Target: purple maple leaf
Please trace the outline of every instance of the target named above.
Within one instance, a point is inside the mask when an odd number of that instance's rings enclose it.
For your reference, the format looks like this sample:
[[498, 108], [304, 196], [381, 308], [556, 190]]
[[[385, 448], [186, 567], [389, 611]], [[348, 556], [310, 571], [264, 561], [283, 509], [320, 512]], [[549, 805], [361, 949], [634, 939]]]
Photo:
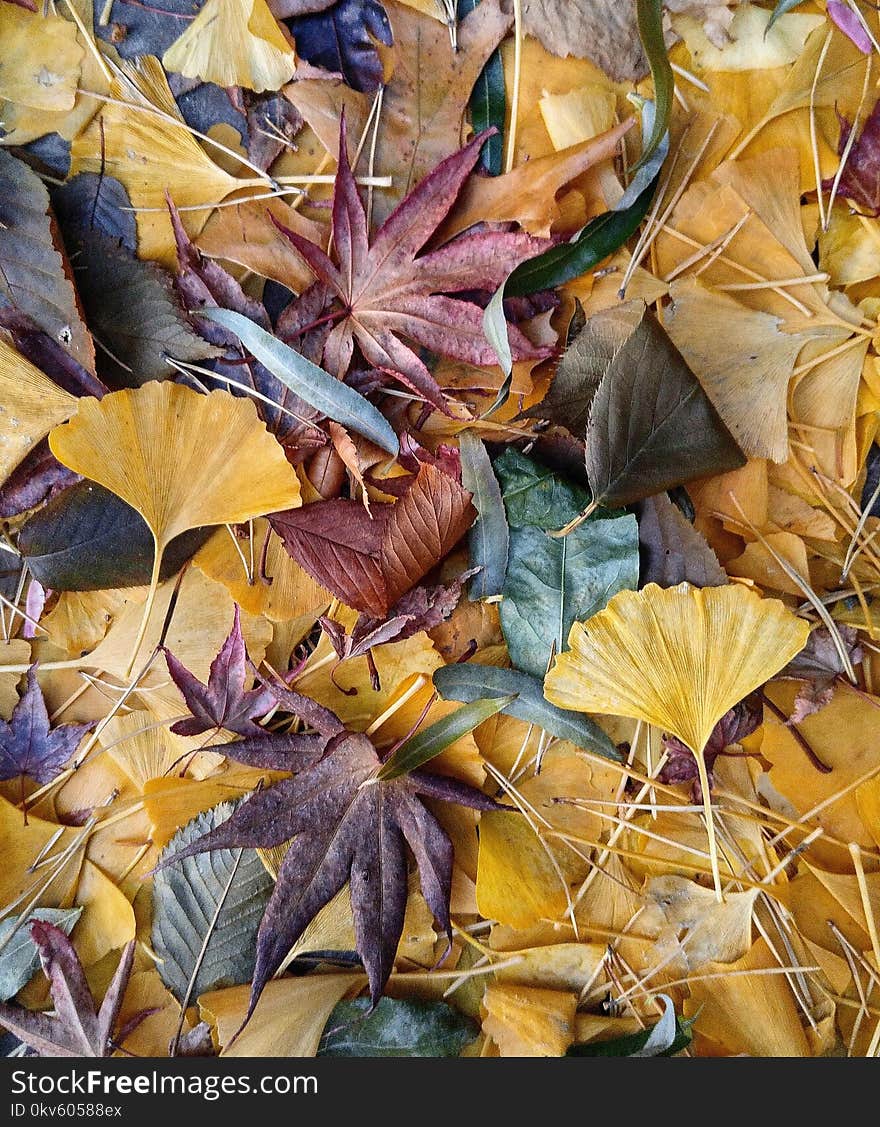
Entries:
[[224, 729], [242, 736], [264, 735], [263, 730], [254, 722], [254, 718], [264, 715], [276, 702], [275, 696], [266, 687], [246, 690], [249, 674], [247, 653], [240, 625], [240, 611], [236, 604], [232, 630], [211, 665], [207, 684], [201, 683], [168, 649], [164, 651], [170, 675], [183, 696], [192, 717], [173, 724], [170, 731], [182, 736], [195, 736], [207, 731]]
[[19, 700], [9, 721], [0, 720], [0, 780], [7, 780], [21, 776], [27, 776], [39, 784], [46, 784], [56, 777], [71, 757], [85, 734], [94, 726], [94, 722], [65, 724], [52, 728], [41, 689], [36, 679], [36, 663], [28, 670], [26, 690]]
[[[755, 731], [762, 721], [762, 710], [759, 697], [749, 696], [734, 706], [716, 723], [703, 754], [711, 786], [713, 779], [713, 768], [715, 761], [730, 745], [738, 743]], [[699, 781], [695, 756], [676, 736], [664, 735], [662, 745], [667, 755], [667, 761], [658, 777], [663, 784], [691, 781], [694, 801], [698, 803], [704, 801]]]
[[[880, 214], [880, 101], [878, 101], [864, 124], [858, 138], [852, 146], [839, 180], [838, 195], [849, 200], [860, 213], [876, 218]], [[853, 125], [839, 114], [840, 132], [838, 151], [842, 156], [848, 142]], [[834, 178], [822, 181], [822, 188], [828, 190], [833, 186]]]

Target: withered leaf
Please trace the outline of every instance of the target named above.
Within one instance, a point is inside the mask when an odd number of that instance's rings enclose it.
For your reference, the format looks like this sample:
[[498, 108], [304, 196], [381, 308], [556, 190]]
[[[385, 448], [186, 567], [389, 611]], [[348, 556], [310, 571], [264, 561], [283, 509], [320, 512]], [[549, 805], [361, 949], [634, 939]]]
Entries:
[[539, 39], [548, 52], [561, 57], [572, 56], [588, 58], [617, 82], [640, 80], [648, 73], [648, 65], [638, 35], [635, 0], [524, 0], [522, 7], [525, 32]]
[[[880, 101], [878, 101], [862, 127], [858, 137], [850, 149], [838, 183], [837, 193], [839, 197], [849, 200], [859, 212], [872, 217], [880, 216]], [[838, 151], [842, 155], [847, 146], [853, 125], [841, 115]], [[834, 177], [822, 182], [823, 190], [829, 190], [834, 182]]]
[[[295, 776], [251, 796], [224, 823], [162, 864], [214, 849], [276, 847], [290, 842], [258, 933], [256, 964], [247, 1019], [252, 1013], [264, 987], [316, 913], [350, 880], [357, 949], [366, 969], [373, 1001], [377, 1001], [390, 974], [402, 930], [407, 897], [407, 843], [415, 856], [426, 901], [442, 930], [450, 936], [449, 902], [453, 856], [452, 845], [444, 830], [422, 802], [422, 797], [437, 797], [484, 809], [495, 809], [495, 802], [466, 784], [416, 771], [389, 781], [375, 779], [382, 763], [370, 740], [362, 734], [342, 733], [332, 740], [324, 757]], [[235, 757], [237, 745], [232, 744], [227, 752]]]
[[78, 313], [74, 289], [66, 273], [65, 262], [54, 243], [48, 193], [40, 178], [25, 164], [0, 147], [0, 305], [8, 304], [31, 317], [37, 325], [59, 344], [89, 372], [94, 373], [95, 354], [91, 339]]
[[[442, 391], [416, 352], [404, 340], [409, 340], [436, 353], [479, 365], [494, 365], [497, 355], [483, 332], [483, 312], [475, 303], [448, 296], [466, 290], [496, 290], [513, 266], [541, 251], [547, 243], [523, 233], [486, 232], [463, 235], [437, 250], [419, 253], [451, 208], [478, 159], [484, 137], [479, 137], [437, 166], [392, 213], [370, 242], [367, 218], [348, 159], [344, 116], [333, 202], [333, 242], [337, 263], [323, 249], [292, 230], [280, 227], [318, 279], [317, 285], [333, 297], [337, 310], [323, 347], [324, 365], [342, 380], [352, 361], [355, 342], [369, 365], [390, 373], [442, 411], [449, 413]], [[541, 358], [547, 350], [535, 347], [516, 327], [510, 327], [509, 338], [514, 359]], [[311, 307], [313, 295], [300, 299]]]
[[181, 736], [195, 736], [210, 730], [224, 730], [246, 736], [266, 734], [254, 720], [269, 711], [275, 702], [273, 694], [267, 688], [246, 689], [249, 676], [247, 652], [241, 630], [239, 606], [235, 605], [233, 628], [211, 665], [207, 684], [203, 684], [167, 648], [164, 653], [172, 680], [183, 695], [191, 717], [172, 724], [171, 731]]
[[[763, 716], [759, 694], [753, 694], [730, 709], [716, 724], [703, 753], [710, 785], [713, 780], [712, 768], [718, 756], [724, 753], [726, 748], [741, 741], [757, 729], [762, 722]], [[696, 760], [693, 754], [680, 739], [664, 733], [662, 744], [667, 760], [658, 777], [665, 783], [673, 783], [691, 781], [694, 800], [699, 803], [703, 801]]]
[[9, 721], [0, 719], [0, 781], [26, 776], [41, 784], [52, 781], [70, 759], [85, 734], [94, 726], [94, 722], [51, 725], [42, 692], [37, 680], [35, 664], [28, 670], [26, 690], [17, 703]]
[[640, 502], [638, 509], [639, 541], [641, 559], [640, 584], [655, 583], [663, 587], [670, 587], [684, 581], [699, 587], [724, 585], [728, 578], [717, 557], [701, 532], [692, 525], [664, 492]]
[[406, 492], [395, 503], [373, 503], [370, 517], [359, 502], [342, 499], [314, 503], [269, 518], [292, 558], [344, 603], [366, 614], [384, 619], [395, 603], [447, 555], [471, 525], [476, 515], [468, 492], [449, 475], [434, 466], [422, 464]]
[[135, 940], [127, 944], [100, 1006], [96, 1004], [81, 964], [71, 941], [61, 929], [49, 923], [36, 921], [30, 924], [31, 935], [39, 950], [43, 971], [48, 979], [55, 1012], [55, 1017], [4, 1003], [0, 1005], [0, 1023], [42, 1057], [110, 1057], [116, 1049], [113, 1036], [133, 964]]
[[[334, 3], [321, 5], [321, 10], [297, 16], [290, 21], [289, 26], [294, 36], [298, 55], [312, 64], [342, 75], [346, 83], [355, 90], [372, 93], [382, 84], [383, 74], [382, 62], [376, 48], [376, 41], [389, 47], [394, 40], [386, 12], [379, 0], [338, 0]], [[269, 4], [276, 15], [289, 14], [290, 5], [280, 0]]]

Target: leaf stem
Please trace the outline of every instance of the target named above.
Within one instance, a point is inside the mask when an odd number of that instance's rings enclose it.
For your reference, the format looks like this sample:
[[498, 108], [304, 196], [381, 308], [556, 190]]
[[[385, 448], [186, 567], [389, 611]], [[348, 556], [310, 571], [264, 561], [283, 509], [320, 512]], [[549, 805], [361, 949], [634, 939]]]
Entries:
[[154, 558], [149, 588], [140, 625], [124, 674], [125, 680], [130, 677], [139, 651], [144, 639], [155, 600], [159, 582], [162, 559], [164, 548], [160, 546], [158, 539], [154, 535]]
[[579, 515], [571, 520], [562, 528], [556, 531], [550, 531], [549, 535], [554, 538], [561, 538], [567, 536], [591, 516], [599, 506], [600, 501], [594, 499]]
[[708, 774], [703, 753], [694, 753], [697, 769], [703, 796], [703, 810], [706, 823], [710, 861], [716, 898], [719, 903], [724, 903], [724, 896], [721, 882], [718, 853]]

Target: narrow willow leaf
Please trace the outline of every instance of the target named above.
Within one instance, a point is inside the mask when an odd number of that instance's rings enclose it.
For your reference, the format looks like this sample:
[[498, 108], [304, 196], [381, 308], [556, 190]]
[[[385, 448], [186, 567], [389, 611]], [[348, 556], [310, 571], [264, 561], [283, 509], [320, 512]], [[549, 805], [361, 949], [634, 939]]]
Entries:
[[369, 439], [391, 454], [396, 455], [399, 449], [398, 439], [392, 427], [380, 412], [361, 395], [317, 366], [243, 315], [227, 309], [213, 308], [201, 310], [199, 315], [214, 321], [235, 333], [245, 347], [274, 375], [303, 400], [326, 416]]
[[368, 998], [339, 1002], [328, 1019], [316, 1056], [345, 1057], [456, 1057], [477, 1036], [479, 1029], [476, 1023], [445, 1002], [403, 999], [384, 997], [374, 1007]]
[[15, 930], [14, 934], [0, 954], [0, 1001], [7, 1001], [26, 985], [37, 970], [40, 962], [38, 949], [30, 934], [29, 923], [37, 920], [53, 924], [69, 935], [81, 914], [81, 906], [68, 909], [40, 908], [33, 911], [24, 923], [19, 923], [21, 916], [10, 916], [0, 924], [0, 944]]
[[[506, 99], [504, 72], [500, 51], [496, 49], [489, 58], [474, 86], [469, 104], [472, 128], [476, 135], [495, 126], [498, 131], [487, 140], [481, 152], [480, 163], [490, 175], [495, 176], [501, 174], [503, 162], [503, 133], [505, 121]], [[457, 0], [457, 17], [460, 22], [476, 8], [480, 0]]]
[[483, 333], [494, 350], [500, 367], [504, 373], [504, 379], [492, 404], [482, 415], [481, 419], [488, 418], [507, 401], [512, 383], [513, 369], [512, 351], [509, 340], [508, 325], [504, 311], [504, 303], [508, 278], [495, 292], [486, 307], [483, 317]]
[[595, 722], [585, 715], [561, 709], [550, 703], [543, 695], [543, 685], [541, 680], [521, 671], [480, 665], [473, 662], [443, 666], [433, 674], [434, 686], [444, 699], [469, 702], [484, 698], [503, 697], [514, 698], [501, 710], [507, 714], [540, 727], [551, 735], [568, 741], [585, 750], [610, 759], [620, 760], [620, 755], [609, 737]]
[[497, 697], [476, 700], [453, 713], [445, 717], [407, 739], [383, 764], [376, 777], [381, 780], [390, 780], [415, 770], [439, 754], [457, 740], [468, 734], [476, 727], [512, 703], [514, 696]]
[[659, 174], [627, 209], [616, 211], [608, 211], [592, 220], [570, 241], [554, 247], [521, 264], [512, 272], [505, 285], [506, 297], [525, 296], [544, 289], [554, 288], [593, 269], [599, 263], [614, 253], [633, 235], [649, 209], [657, 186]]
[[469, 592], [472, 601], [499, 596], [503, 588], [509, 554], [509, 532], [500, 488], [484, 444], [472, 431], [466, 430], [459, 435], [459, 446], [461, 458], [462, 484], [473, 496], [472, 501], [479, 515], [469, 534], [470, 566], [481, 569], [471, 582]]
[[[245, 849], [236, 869], [236, 849], [219, 849], [187, 858], [158, 871], [154, 876], [152, 942], [160, 960], [157, 967], [163, 980], [179, 1000], [185, 996], [197, 965], [198, 969], [191, 993], [193, 997], [215, 988], [248, 983], [253, 975], [256, 957], [256, 934], [274, 883], [254, 850]], [[224, 822], [233, 811], [233, 804], [223, 803], [188, 822], [171, 840], [159, 860], [172, 856]]]
[[777, 0], [767, 27], [768, 32], [779, 18], [800, 5], [805, 0]]
[[637, 167], [645, 165], [658, 149], [667, 131], [672, 107], [674, 92], [674, 77], [666, 49], [663, 27], [663, 6], [660, 0], [637, 0], [637, 15], [639, 34], [652, 74], [656, 112], [652, 132], [646, 144]]

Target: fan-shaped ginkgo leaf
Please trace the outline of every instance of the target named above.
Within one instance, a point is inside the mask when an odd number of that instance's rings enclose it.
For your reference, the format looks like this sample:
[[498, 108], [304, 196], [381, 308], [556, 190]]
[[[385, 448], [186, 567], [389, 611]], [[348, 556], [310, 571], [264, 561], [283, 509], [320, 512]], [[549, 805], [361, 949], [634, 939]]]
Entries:
[[0, 482], [4, 481], [34, 445], [56, 425], [69, 417], [76, 410], [77, 399], [54, 383], [6, 342], [0, 339]]
[[265, 0], [207, 0], [196, 18], [163, 55], [163, 64], [167, 70], [224, 87], [240, 86], [259, 92], [278, 89], [292, 78], [296, 63], [294, 51], [282, 33]]
[[719, 884], [709, 793], [703, 751], [718, 720], [750, 692], [767, 681], [802, 649], [810, 632], [808, 623], [795, 617], [779, 600], [763, 599], [739, 584], [700, 589], [685, 583], [666, 589], [650, 583], [639, 592], [620, 591], [603, 610], [584, 623], [574, 623], [569, 636], [569, 650], [558, 656], [545, 681], [545, 696], [557, 706], [581, 711], [630, 717], [652, 724], [678, 737], [695, 755], [701, 778], [716, 888]]
[[[282, 451], [258, 417], [252, 402], [219, 390], [205, 396], [184, 387], [166, 382], [150, 382], [137, 389], [126, 389], [98, 399], [81, 399], [77, 416], [50, 434], [51, 451], [63, 464], [111, 490], [142, 514], [153, 535], [155, 546], [154, 568], [141, 631], [133, 651], [138, 650], [154, 599], [163, 550], [175, 536], [194, 527], [243, 522], [249, 518], [300, 505], [299, 481]], [[258, 476], [251, 471], [254, 466], [261, 467]]]

